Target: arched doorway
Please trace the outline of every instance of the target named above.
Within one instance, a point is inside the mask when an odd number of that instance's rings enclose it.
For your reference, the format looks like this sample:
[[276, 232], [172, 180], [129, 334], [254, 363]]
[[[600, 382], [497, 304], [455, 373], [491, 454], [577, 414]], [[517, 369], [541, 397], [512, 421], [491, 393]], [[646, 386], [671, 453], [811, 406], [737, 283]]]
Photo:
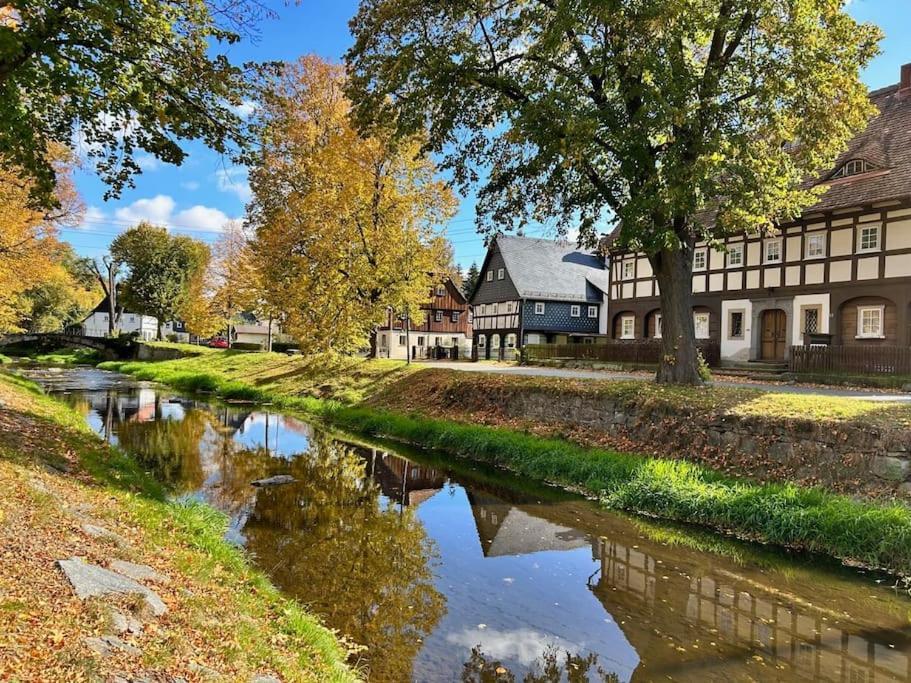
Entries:
[[784, 361], [785, 353], [787, 346], [787, 317], [785, 311], [778, 309], [768, 309], [761, 312], [761, 348], [760, 359], [770, 361]]

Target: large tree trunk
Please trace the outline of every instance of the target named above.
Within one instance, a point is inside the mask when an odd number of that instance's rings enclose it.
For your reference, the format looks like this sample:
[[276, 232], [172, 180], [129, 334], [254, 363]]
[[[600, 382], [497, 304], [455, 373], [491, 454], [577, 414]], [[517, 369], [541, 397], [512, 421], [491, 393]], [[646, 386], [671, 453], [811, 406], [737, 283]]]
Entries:
[[695, 334], [692, 300], [692, 247], [685, 245], [680, 249], [664, 249], [649, 258], [660, 289], [661, 315], [661, 326], [663, 354], [655, 380], [660, 383], [689, 384], [701, 384]]

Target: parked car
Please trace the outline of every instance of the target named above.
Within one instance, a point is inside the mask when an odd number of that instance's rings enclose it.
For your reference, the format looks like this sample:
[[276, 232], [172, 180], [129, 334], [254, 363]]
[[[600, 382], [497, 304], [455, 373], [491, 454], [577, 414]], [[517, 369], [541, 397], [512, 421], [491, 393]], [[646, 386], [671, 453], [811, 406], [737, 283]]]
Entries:
[[217, 337], [210, 340], [208, 344], [209, 348], [214, 348], [225, 349], [229, 348], [229, 345], [227, 339]]

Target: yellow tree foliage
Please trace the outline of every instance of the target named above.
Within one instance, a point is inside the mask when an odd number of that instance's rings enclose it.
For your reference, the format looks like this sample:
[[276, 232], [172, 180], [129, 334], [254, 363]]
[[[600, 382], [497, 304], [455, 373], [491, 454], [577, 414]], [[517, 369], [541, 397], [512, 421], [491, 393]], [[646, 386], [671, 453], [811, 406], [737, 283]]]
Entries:
[[275, 90], [265, 96], [260, 116], [261, 156], [250, 174], [254, 197], [250, 207], [250, 221], [257, 231], [253, 250], [257, 268], [261, 273], [265, 303], [270, 311], [283, 313], [285, 331], [296, 337], [306, 351], [350, 351], [364, 346], [373, 328], [384, 320], [390, 308], [419, 322], [422, 315], [419, 307], [433, 284], [431, 274], [445, 267], [445, 242], [433, 230], [453, 215], [456, 202], [447, 184], [436, 177], [436, 167], [423, 152], [421, 138], [396, 140], [388, 130], [376, 129], [368, 136], [359, 135], [349, 119], [351, 104], [344, 94], [345, 77], [343, 68], [310, 55], [287, 67]]
[[76, 222], [81, 214], [82, 208], [69, 174], [69, 155], [65, 150], [54, 149], [52, 162], [58, 170], [56, 197], [58, 205], [50, 211], [35, 209], [31, 203], [32, 181], [25, 179], [14, 169], [0, 163], [0, 332], [21, 331], [19, 322], [30, 313], [25, 308], [30, 306], [23, 293], [59, 274], [59, 251], [56, 236], [56, 227]]
[[208, 271], [209, 285], [212, 291], [212, 305], [220, 320], [219, 329], [225, 329], [229, 331], [231, 326], [236, 323], [240, 314], [245, 311], [260, 311], [263, 307], [263, 291], [261, 285], [260, 273], [257, 267], [248, 230], [241, 221], [231, 221], [226, 224], [224, 231], [213, 246], [213, 257]]

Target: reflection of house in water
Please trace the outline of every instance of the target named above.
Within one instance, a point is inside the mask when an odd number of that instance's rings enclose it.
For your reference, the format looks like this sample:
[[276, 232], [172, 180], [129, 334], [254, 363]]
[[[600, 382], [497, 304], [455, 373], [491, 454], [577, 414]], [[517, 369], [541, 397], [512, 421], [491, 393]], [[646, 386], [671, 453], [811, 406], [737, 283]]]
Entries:
[[[852, 683], [911, 681], [911, 642], [897, 643], [894, 632], [890, 632], [887, 641], [876, 641], [874, 632], [847, 632], [837, 627], [832, 616], [807, 604], [799, 604], [771, 588], [766, 589], [733, 574], [721, 576], [692, 576], [687, 590], [680, 590], [680, 582], [665, 580], [655, 559], [637, 549], [599, 537], [593, 544], [594, 557], [600, 558], [600, 575], [592, 578], [591, 589], [609, 609], [631, 601], [633, 609], [641, 610], [643, 605], [654, 607], [660, 612], [672, 608], [687, 620], [666, 619], [661, 626], [666, 634], [685, 644], [700, 639], [762, 656], [770, 667], [764, 670], [771, 673], [775, 666], [787, 670], [789, 680], [848, 681]], [[636, 675], [661, 677], [662, 659], [667, 669], [677, 668], [678, 675], [690, 667], [697, 678], [702, 675], [698, 660], [682, 665], [679, 659], [668, 660], [668, 643], [656, 638], [652, 627], [631, 619], [623, 625], [625, 633], [642, 658], [642, 664]], [[681, 633], [672, 633], [676, 623]]]
[[562, 526], [535, 515], [530, 514], [522, 509], [488, 493], [476, 493], [466, 489], [484, 555], [490, 557], [509, 555], [517, 555], [546, 550], [572, 550], [590, 545], [590, 536], [579, 530]]
[[397, 503], [408, 506], [417, 505], [430, 498], [443, 488], [447, 479], [445, 473], [434, 468], [414, 463], [405, 459], [377, 449], [371, 449], [366, 457], [367, 463], [367, 474], [377, 481], [384, 496]]

